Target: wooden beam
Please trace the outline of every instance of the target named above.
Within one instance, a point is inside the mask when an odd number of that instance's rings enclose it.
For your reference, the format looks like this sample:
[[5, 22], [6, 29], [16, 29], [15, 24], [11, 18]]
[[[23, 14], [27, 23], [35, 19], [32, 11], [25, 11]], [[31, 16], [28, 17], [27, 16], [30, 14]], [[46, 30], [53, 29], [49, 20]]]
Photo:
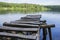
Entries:
[[37, 25], [29, 24], [21, 24], [9, 23], [5, 23], [2, 25], [6, 26], [10, 26], [17, 27], [27, 27], [25, 28], [29, 27], [27, 28], [33, 27], [31, 28], [37, 27], [44, 28], [48, 28], [55, 27], [55, 24], [51, 24], [47, 25], [45, 24], [41, 25]]
[[31, 20], [32, 22], [32, 20], [36, 21], [40, 21], [40, 18], [31, 18], [21, 17], [21, 20]]
[[40, 25], [41, 23], [37, 21], [13, 21], [9, 23], [13, 23], [22, 24], [31, 24]]
[[55, 27], [55, 24], [48, 24], [50, 25], [44, 24], [46, 25], [40, 25], [41, 28], [48, 28]]
[[8, 33], [4, 32], [0, 32], [0, 36], [7, 37], [14, 37], [19, 38], [30, 39], [36, 39], [36, 36], [31, 35], [27, 35], [17, 34]]
[[3, 22], [3, 26], [8, 26], [17, 27], [21, 27], [32, 28], [30, 27], [34, 28], [39, 27], [39, 25], [35, 25], [29, 24], [21, 24], [9, 23], [5, 22], [4, 24]]
[[46, 20], [35, 21], [33, 20], [15, 20], [17, 21], [28, 22], [38, 22], [38, 23], [42, 22], [46, 22]]
[[26, 31], [37, 32], [38, 30], [38, 28], [20, 28], [14, 27], [2, 26], [4, 27], [0, 27], [0, 30], [5, 30], [16, 31]]
[[28, 15], [25, 17], [32, 18], [30, 17], [35, 18], [41, 18], [41, 15]]

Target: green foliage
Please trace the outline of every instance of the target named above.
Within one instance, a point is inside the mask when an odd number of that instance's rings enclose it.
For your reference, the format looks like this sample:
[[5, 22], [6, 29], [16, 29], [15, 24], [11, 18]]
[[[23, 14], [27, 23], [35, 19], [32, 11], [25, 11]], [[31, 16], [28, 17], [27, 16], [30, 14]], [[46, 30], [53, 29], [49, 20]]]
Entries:
[[36, 12], [49, 10], [49, 8], [46, 8], [46, 7], [34, 4], [30, 4], [24, 3], [20, 4], [14, 3], [10, 3], [0, 2], [0, 10], [6, 10], [15, 11], [19, 11], [23, 12], [21, 11], [30, 12]]
[[7, 11], [6, 10], [10, 11], [14, 11], [27, 12], [35, 12], [46, 11], [50, 11], [48, 10], [53, 11], [60, 11], [60, 6], [58, 5], [52, 5], [48, 6], [50, 5], [46, 6], [45, 6], [33, 4], [21, 3], [23, 4], [14, 3], [10, 3], [0, 2], [0, 11], [5, 11], [3, 10]]
[[52, 5], [48, 6], [44, 6], [51, 9], [51, 11], [60, 11], [60, 5]]

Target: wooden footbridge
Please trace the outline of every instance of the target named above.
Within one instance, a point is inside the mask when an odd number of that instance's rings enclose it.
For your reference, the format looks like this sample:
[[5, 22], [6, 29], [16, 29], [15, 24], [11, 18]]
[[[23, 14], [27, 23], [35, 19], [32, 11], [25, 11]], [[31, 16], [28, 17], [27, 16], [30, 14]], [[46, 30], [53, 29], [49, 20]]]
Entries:
[[46, 40], [47, 33], [48, 35], [49, 33], [49, 37], [50, 39], [48, 40], [52, 40], [52, 36], [51, 29], [52, 28], [56, 26], [53, 24], [48, 24], [47, 25], [46, 20], [41, 20], [41, 15], [28, 15], [24, 17], [21, 17], [21, 19], [13, 21], [9, 22], [11, 23], [5, 22], [4, 22], [2, 27], [0, 27], [0, 40], [40, 40], [41, 36], [40, 37], [41, 33], [42, 32], [40, 32], [42, 28], [43, 36], [42, 40]]

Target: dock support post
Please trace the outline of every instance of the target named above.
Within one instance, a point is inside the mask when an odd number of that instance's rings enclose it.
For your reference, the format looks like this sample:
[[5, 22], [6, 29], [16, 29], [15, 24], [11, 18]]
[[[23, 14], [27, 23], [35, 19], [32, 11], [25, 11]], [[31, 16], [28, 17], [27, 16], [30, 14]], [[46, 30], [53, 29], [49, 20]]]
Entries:
[[50, 40], [52, 40], [51, 28], [48, 28], [49, 36]]
[[46, 40], [47, 31], [46, 28], [43, 28], [43, 40]]

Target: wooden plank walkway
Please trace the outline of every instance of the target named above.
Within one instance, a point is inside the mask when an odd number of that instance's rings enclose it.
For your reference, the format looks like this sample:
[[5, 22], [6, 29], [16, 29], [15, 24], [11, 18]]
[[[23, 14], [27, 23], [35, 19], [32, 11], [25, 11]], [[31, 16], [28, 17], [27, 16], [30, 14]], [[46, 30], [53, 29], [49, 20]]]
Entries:
[[[4, 22], [2, 27], [0, 27], [0, 29], [1, 31], [0, 31], [0, 37], [4, 38], [3, 37], [10, 37], [11, 38], [15, 37], [15, 38], [20, 38], [25, 40], [40, 40], [40, 30], [42, 28], [43, 29], [43, 40], [46, 40], [47, 31], [49, 32], [49, 38], [50, 38], [50, 40], [52, 40], [52, 35], [51, 35], [51, 28], [55, 27], [55, 24], [49, 24], [49, 25], [46, 23], [46, 20], [41, 20], [41, 15], [28, 15], [24, 17], [21, 17], [21, 19], [18, 20], [12, 21], [9, 23], [8, 22]], [[18, 34], [22, 32], [22, 34]], [[9, 31], [8, 33], [7, 31]], [[12, 32], [10, 33], [10, 31]], [[15, 39], [18, 40], [18, 39]], [[47, 30], [47, 29], [49, 29]], [[18, 32], [20, 32], [18, 33]], [[23, 33], [25, 33], [23, 34]]]

